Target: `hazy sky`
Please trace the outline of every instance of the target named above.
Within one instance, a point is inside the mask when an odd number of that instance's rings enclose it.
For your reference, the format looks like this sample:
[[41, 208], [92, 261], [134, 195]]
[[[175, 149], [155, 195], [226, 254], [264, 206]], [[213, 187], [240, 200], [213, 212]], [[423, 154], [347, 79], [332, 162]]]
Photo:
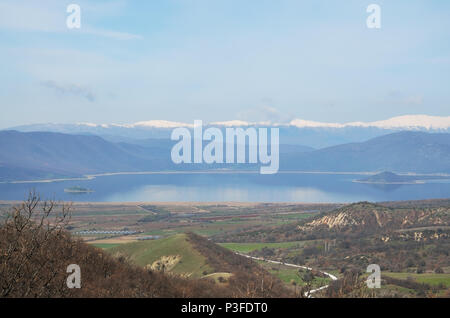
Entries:
[[[253, 121], [267, 120], [286, 121], [296, 118], [335, 122], [380, 120], [407, 113], [450, 116], [450, 1], [426, 0], [365, 1], [339, 0], [184, 0], [122, 1], [0, 0], [0, 128], [32, 123], [60, 122], [126, 123], [157, 119], [191, 122], [195, 119], [218, 121], [237, 119]], [[66, 8], [71, 2], [81, 5], [81, 29], [66, 28]], [[368, 29], [366, 7], [373, 2], [381, 6], [381, 29]]]

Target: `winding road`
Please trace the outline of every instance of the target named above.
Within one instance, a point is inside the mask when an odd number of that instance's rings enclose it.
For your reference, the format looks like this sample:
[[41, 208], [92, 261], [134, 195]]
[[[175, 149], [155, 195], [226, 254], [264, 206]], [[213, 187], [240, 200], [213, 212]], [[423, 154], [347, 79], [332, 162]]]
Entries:
[[[258, 257], [255, 257], [248, 255], [236, 252], [235, 253], [235, 254], [248, 258], [261, 261], [264, 261], [269, 263], [278, 264], [291, 267], [304, 269], [312, 271], [313, 269], [309, 267], [287, 263], [271, 260], [266, 259]], [[325, 285], [315, 289], [313, 289], [305, 293], [305, 297], [311, 298], [313, 293], [320, 291], [329, 287], [329, 285]], [[315, 270], [327, 276], [333, 280], [333, 281], [337, 280], [337, 277], [325, 271]]]

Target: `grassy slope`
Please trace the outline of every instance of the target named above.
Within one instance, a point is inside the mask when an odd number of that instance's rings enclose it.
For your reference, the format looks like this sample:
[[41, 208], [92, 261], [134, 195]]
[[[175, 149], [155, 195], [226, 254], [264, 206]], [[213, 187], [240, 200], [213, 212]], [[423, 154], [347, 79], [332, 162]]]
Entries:
[[145, 266], [159, 260], [162, 256], [177, 255], [181, 256], [181, 260], [171, 271], [178, 274], [186, 274], [194, 278], [203, 276], [202, 273], [204, 271], [211, 272], [212, 269], [207, 265], [206, 258], [193, 248], [193, 246], [187, 240], [187, 236], [184, 234], [178, 234], [170, 237], [152, 241], [147, 241], [128, 243], [106, 250], [114, 255], [119, 253], [120, 254], [129, 256], [134, 263], [141, 266]]
[[[226, 286], [226, 291], [236, 295], [248, 297], [293, 297], [293, 293], [284, 287], [282, 282], [251, 260], [235, 254], [231, 251], [217, 245], [204, 238], [193, 233], [179, 234], [157, 240], [128, 243], [106, 250], [113, 255], [129, 256], [131, 261], [140, 266], [145, 266], [159, 260], [163, 256], [176, 255], [181, 256], [181, 261], [170, 271], [191, 278], [205, 278], [209, 281], [217, 281], [219, 286]], [[225, 278], [226, 282], [219, 282], [219, 277]]]
[[[298, 274], [298, 269], [285, 267], [280, 267], [280, 269], [270, 269], [269, 272], [280, 279], [285, 283], [289, 285], [293, 282], [300, 286], [303, 286], [307, 284], [303, 280], [302, 276]], [[317, 288], [326, 285], [330, 283], [331, 279], [322, 277], [315, 277], [312, 283], [312, 287]]]
[[105, 250], [108, 249], [116, 247], [121, 245], [122, 244], [106, 243], [99, 243], [95, 244], [92, 244], [92, 246], [94, 246], [98, 248], [105, 249]]
[[222, 243], [218, 244], [220, 245], [231, 250], [243, 253], [248, 253], [256, 250], [260, 250], [264, 248], [264, 247], [271, 248], [287, 248], [304, 245], [304, 242], [282, 242], [280, 243]]

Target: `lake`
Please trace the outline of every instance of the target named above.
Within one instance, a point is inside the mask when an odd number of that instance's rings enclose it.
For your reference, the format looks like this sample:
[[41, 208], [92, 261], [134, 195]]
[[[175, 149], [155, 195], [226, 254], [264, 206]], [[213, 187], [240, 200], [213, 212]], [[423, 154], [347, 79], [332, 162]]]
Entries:
[[[35, 189], [43, 199], [52, 199], [70, 201], [121, 202], [152, 201], [183, 201], [190, 202], [201, 201], [205, 202], [220, 201], [265, 202], [340, 202], [412, 200], [450, 197], [450, 180], [444, 180], [430, 181], [424, 184], [384, 185], [365, 184], [352, 182], [352, 180], [368, 177], [363, 175], [347, 174], [282, 173], [271, 175], [262, 175], [255, 173], [188, 173], [181, 173], [134, 175], [123, 175], [103, 176], [88, 180], [75, 180], [46, 183], [26, 183], [14, 184], [8, 183], [0, 184], [0, 200], [21, 200], [25, 198], [29, 190]], [[94, 190], [92, 193], [66, 193], [63, 189], [78, 186]]]

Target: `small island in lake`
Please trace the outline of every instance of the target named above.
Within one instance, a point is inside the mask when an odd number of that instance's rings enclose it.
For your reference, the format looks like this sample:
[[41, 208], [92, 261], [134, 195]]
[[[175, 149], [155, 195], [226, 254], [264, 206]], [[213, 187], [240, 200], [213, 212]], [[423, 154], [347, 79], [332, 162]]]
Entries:
[[94, 192], [93, 190], [77, 186], [73, 186], [75, 187], [72, 187], [64, 189], [64, 192], [71, 193], [89, 193]]
[[362, 183], [381, 184], [413, 184], [424, 183], [424, 181], [418, 180], [417, 181], [417, 177], [411, 176], [406, 176], [398, 175], [392, 172], [383, 172], [371, 176], [367, 178], [358, 180], [354, 180], [354, 182]]

